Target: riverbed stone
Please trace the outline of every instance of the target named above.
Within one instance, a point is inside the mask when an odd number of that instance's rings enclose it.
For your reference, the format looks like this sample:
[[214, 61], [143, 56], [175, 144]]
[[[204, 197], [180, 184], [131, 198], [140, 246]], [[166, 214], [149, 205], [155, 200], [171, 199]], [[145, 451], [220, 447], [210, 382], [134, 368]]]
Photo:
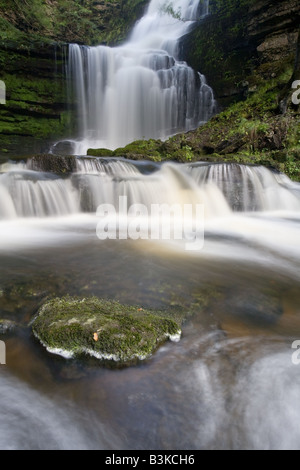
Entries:
[[32, 324], [32, 329], [35, 336], [49, 352], [60, 355], [66, 358], [72, 358], [80, 356], [91, 356], [104, 361], [113, 361], [121, 363], [129, 363], [145, 359], [151, 356], [161, 344], [168, 340], [178, 341], [180, 338], [182, 317], [178, 316], [173, 319], [168, 312], [147, 310], [139, 307], [123, 305], [115, 301], [103, 300], [95, 297], [87, 298], [64, 297], [50, 300], [42, 306]]
[[0, 335], [3, 335], [9, 333], [13, 331], [17, 328], [17, 326], [16, 322], [5, 319], [0, 319]]

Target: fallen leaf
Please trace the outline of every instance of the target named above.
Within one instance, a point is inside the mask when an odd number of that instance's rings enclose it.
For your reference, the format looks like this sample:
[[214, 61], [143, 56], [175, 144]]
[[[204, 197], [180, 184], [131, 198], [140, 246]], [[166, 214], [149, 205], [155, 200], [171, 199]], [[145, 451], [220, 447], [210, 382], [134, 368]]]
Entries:
[[94, 341], [98, 341], [99, 338], [97, 333], [94, 333], [93, 337]]

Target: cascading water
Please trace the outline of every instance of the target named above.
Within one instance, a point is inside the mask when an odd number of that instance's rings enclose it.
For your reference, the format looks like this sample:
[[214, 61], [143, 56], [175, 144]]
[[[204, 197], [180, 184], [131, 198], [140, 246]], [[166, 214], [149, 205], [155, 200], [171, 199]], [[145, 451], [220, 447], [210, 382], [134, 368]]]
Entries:
[[[300, 186], [282, 175], [260, 166], [202, 163], [182, 165], [171, 163], [134, 162], [126, 160], [80, 157], [71, 162], [74, 170], [60, 175], [50, 172], [48, 160], [35, 158], [19, 163], [10, 162], [0, 165], [0, 332], [2, 318], [17, 321], [22, 327], [4, 337], [7, 345], [7, 362], [0, 385], [3, 418], [0, 422], [0, 448], [132, 449], [137, 448], [169, 449], [262, 448], [299, 448], [299, 371], [291, 360], [300, 350], [291, 350], [291, 344], [299, 338]], [[49, 296], [61, 297], [68, 294], [116, 299], [123, 303], [154, 308], [182, 308], [195, 314], [185, 324], [181, 341], [175, 345], [168, 343], [141, 367], [134, 367], [116, 371], [89, 364], [88, 369], [79, 362], [51, 361], [33, 340], [28, 323]], [[97, 239], [99, 218], [94, 212], [100, 204], [110, 204], [117, 208], [121, 196], [127, 196], [128, 204], [141, 204], [148, 209], [157, 204], [184, 206], [204, 205], [204, 246], [192, 252], [186, 250], [186, 239], [136, 240]]]
[[89, 147], [102, 147], [112, 149], [123, 146], [137, 139], [159, 138], [164, 139], [180, 131], [187, 131], [210, 119], [214, 113], [216, 106], [212, 90], [207, 84], [204, 76], [194, 71], [185, 63], [178, 60], [178, 48], [179, 40], [189, 29], [195, 20], [208, 14], [209, 0], [176, 0], [172, 1], [172, 15], [162, 0], [152, 0], [143, 18], [136, 24], [129, 39], [123, 46], [112, 48], [103, 46], [89, 47], [71, 44], [69, 48], [68, 79], [77, 103], [78, 140], [74, 142], [74, 153], [84, 155]]
[[144, 204], [148, 209], [153, 204], [167, 204], [171, 205], [175, 202], [181, 204], [205, 204], [207, 217], [227, 216], [232, 213], [288, 211], [300, 211], [300, 194], [299, 185], [293, 183], [285, 176], [262, 167], [249, 166], [236, 164], [207, 164], [181, 165], [170, 163], [160, 165], [155, 163], [147, 172], [143, 171], [143, 164], [120, 160], [107, 160], [99, 158], [77, 158], [76, 162], [77, 170], [68, 177], [62, 178], [52, 174], [35, 171], [34, 160], [30, 160], [26, 163], [0, 165], [0, 188], [1, 200], [6, 202], [1, 206], [0, 219], [24, 217], [54, 217], [86, 212], [95, 212], [100, 204], [111, 204], [117, 207], [120, 196], [127, 196], [129, 204]]
[[197, 164], [190, 167], [191, 175], [200, 186], [206, 183], [212, 183], [217, 185], [233, 210], [242, 212], [253, 211], [291, 210], [299, 210], [299, 186], [294, 184], [283, 174], [271, 172], [267, 168], [235, 164], [221, 164], [209, 165]]

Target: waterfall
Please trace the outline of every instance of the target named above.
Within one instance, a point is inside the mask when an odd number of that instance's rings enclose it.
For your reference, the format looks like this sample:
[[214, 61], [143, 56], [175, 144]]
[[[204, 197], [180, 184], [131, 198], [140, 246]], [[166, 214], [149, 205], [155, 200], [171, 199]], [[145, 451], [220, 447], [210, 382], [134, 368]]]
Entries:
[[143, 18], [136, 24], [128, 41], [123, 46], [111, 48], [105, 46], [89, 47], [73, 44], [69, 45], [69, 61], [67, 70], [68, 82], [73, 91], [77, 105], [78, 140], [74, 142], [74, 153], [84, 155], [89, 147], [103, 147], [111, 149], [122, 147], [135, 140], [140, 139], [158, 138], [163, 140], [172, 135], [181, 131], [187, 131], [209, 120], [215, 112], [215, 103], [214, 96], [203, 75], [194, 71], [184, 62], [179, 61], [178, 52], [179, 39], [187, 33], [194, 21], [208, 14], [208, 0], [174, 0], [170, 3], [159, 0], [152, 0]]
[[25, 170], [21, 171], [9, 171], [0, 175], [0, 197], [3, 202], [0, 207], [0, 219], [12, 219], [22, 217], [34, 217], [38, 218], [51, 216], [55, 217], [77, 213], [80, 211], [80, 207], [78, 195], [70, 180], [66, 180], [42, 173]]
[[225, 164], [205, 165], [197, 164], [190, 167], [191, 175], [200, 186], [206, 183], [212, 183], [216, 184], [223, 194], [232, 210], [244, 212], [255, 211], [284, 210], [288, 209], [293, 210], [299, 210], [299, 186], [294, 184], [283, 174], [271, 172], [267, 168], [260, 166], [251, 166], [235, 164]]
[[117, 159], [109, 159], [84, 157], [76, 159], [76, 170], [68, 176], [60, 177], [55, 174], [32, 170], [31, 159], [24, 163], [9, 163], [0, 165], [0, 197], [2, 202], [0, 210], [0, 219], [27, 217], [54, 217], [84, 213], [82, 212], [94, 213], [100, 204], [111, 204], [118, 208], [119, 196], [126, 196], [129, 204], [142, 204], [149, 209], [152, 204], [179, 204], [204, 205], [206, 216], [218, 218], [234, 213], [284, 211], [300, 211], [300, 193], [299, 184], [293, 183], [286, 176], [271, 171], [264, 167], [233, 164], [205, 164], [181, 165], [173, 163], [151, 164], [145, 172], [145, 162], [134, 162]]

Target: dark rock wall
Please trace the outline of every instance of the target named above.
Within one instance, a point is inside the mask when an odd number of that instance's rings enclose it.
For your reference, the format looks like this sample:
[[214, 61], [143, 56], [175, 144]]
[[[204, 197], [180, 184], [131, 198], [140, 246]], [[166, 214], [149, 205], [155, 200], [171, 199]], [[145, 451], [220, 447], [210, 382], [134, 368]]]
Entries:
[[211, 15], [198, 24], [190, 35], [185, 38], [182, 43], [182, 54], [192, 67], [206, 75], [209, 83], [214, 89], [219, 102], [223, 107], [235, 100], [243, 99], [256, 85], [256, 75], [263, 76], [267, 79], [279, 75], [287, 66], [292, 66], [295, 56], [300, 20], [300, 2], [296, 0], [261, 0], [257, 1], [249, 0], [234, 0], [228, 1], [210, 0]]
[[60, 2], [37, 0], [23, 4], [22, 9], [18, 9], [12, 0], [0, 1], [0, 80], [6, 84], [6, 105], [0, 104], [0, 158], [39, 152], [48, 152], [52, 143], [61, 138], [68, 137], [72, 132], [72, 124], [69, 111], [71, 106], [68, 102], [65, 69], [68, 47], [67, 42], [77, 42], [83, 44], [116, 44], [122, 42], [135, 21], [141, 16], [148, 0], [107, 0], [90, 1], [64, 0]]
[[47, 151], [52, 141], [64, 135], [69, 126], [66, 95], [66, 86], [64, 74], [65, 54], [66, 48], [58, 45], [48, 45], [37, 43], [29, 46], [31, 47], [13, 44], [8, 44], [0, 47], [0, 56], [3, 67], [0, 77], [6, 86], [6, 105], [0, 105], [0, 154], [12, 154], [25, 153], [33, 151]]

